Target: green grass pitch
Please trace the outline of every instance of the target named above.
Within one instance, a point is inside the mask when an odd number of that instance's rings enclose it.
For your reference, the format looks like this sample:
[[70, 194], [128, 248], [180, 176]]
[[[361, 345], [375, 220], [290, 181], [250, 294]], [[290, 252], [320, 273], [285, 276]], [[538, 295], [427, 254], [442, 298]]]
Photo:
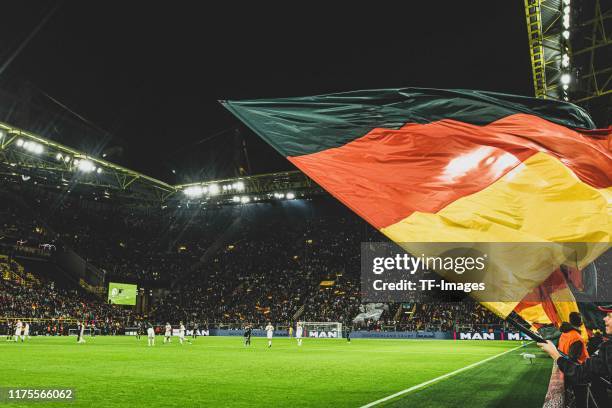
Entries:
[[[274, 339], [272, 348], [268, 350], [265, 338], [253, 338], [251, 348], [244, 348], [241, 337], [200, 337], [191, 344], [180, 345], [176, 337], [171, 344], [164, 345], [160, 336], [155, 347], [148, 348], [145, 336], [139, 341], [132, 336], [86, 338], [87, 344], [76, 344], [75, 337], [61, 338], [35, 337], [23, 344], [0, 341], [0, 387], [38, 388], [65, 387], [75, 388], [76, 398], [71, 404], [51, 402], [15, 403], [0, 402], [0, 407], [48, 407], [55, 406], [86, 407], [309, 407], [358, 407], [519, 346], [517, 342], [355, 339], [349, 344], [344, 340], [305, 339], [302, 347], [298, 348], [294, 340], [283, 338]], [[533, 346], [511, 352], [480, 365], [378, 405], [382, 407], [538, 407], [542, 404], [549, 378], [552, 362]], [[535, 353], [537, 358], [532, 365], [519, 355], [523, 351]]]

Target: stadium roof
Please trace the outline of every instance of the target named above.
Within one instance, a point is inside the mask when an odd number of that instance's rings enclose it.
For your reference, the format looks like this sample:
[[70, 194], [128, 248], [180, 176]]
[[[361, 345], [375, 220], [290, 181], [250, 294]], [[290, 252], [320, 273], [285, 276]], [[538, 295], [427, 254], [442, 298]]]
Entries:
[[161, 203], [189, 201], [204, 204], [244, 204], [252, 202], [300, 198], [323, 193], [319, 187], [299, 171], [282, 172], [204, 181], [186, 184], [172, 185], [143, 174], [82, 152], [4, 123], [0, 123], [0, 174], [8, 181], [34, 184], [39, 187], [68, 192], [75, 190], [91, 192], [93, 199], [109, 199], [114, 198]]

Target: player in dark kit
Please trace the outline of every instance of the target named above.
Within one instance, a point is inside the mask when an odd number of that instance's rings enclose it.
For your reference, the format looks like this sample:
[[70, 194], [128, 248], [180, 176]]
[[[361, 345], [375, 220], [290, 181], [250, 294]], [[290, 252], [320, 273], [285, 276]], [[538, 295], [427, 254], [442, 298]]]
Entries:
[[251, 344], [251, 340], [252, 328], [250, 325], [246, 325], [245, 327], [244, 336], [244, 344], [245, 346], [249, 346]]
[[6, 339], [7, 341], [12, 340], [13, 332], [11, 321], [7, 320], [6, 325]]
[[345, 325], [345, 336], [347, 340], [347, 342], [351, 343], [351, 339], [350, 337], [352, 330], [352, 328], [349, 324]]
[[197, 322], [193, 324], [192, 339], [196, 339], [197, 337], [197, 333], [199, 326]]
[[142, 322], [139, 321], [137, 324], [137, 328], [136, 335], [137, 340], [140, 340], [141, 334], [143, 334], [143, 327]]

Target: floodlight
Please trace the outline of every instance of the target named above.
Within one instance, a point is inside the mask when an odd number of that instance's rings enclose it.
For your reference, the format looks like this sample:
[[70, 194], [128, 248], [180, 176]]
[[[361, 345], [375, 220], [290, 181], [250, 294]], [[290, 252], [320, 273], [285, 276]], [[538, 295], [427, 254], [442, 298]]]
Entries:
[[184, 194], [192, 198], [199, 197], [203, 194], [203, 190], [201, 186], [190, 186], [192, 187], [188, 187], [184, 190]]
[[567, 85], [570, 83], [571, 79], [571, 75], [567, 73], [565, 73], [561, 75], [560, 80], [563, 85]]
[[286, 198], [290, 200], [295, 198], [295, 194], [291, 192], [289, 192], [288, 194], [287, 192]]
[[564, 67], [568, 67], [570, 62], [570, 58], [568, 54], [563, 54], [562, 57], [562, 66]]
[[210, 195], [216, 195], [218, 194], [220, 189], [218, 184], [210, 184], [212, 185], [208, 186], [208, 191]]
[[95, 170], [95, 166], [94, 165], [90, 160], [84, 160], [86, 159], [82, 160], [79, 160], [77, 164], [76, 164], [78, 169], [83, 172], [87, 173], [91, 172]]

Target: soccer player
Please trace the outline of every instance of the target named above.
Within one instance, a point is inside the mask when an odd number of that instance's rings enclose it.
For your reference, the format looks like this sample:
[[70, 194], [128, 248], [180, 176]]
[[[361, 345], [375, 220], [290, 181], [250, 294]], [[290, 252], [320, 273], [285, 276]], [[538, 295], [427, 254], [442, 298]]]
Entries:
[[165, 326], [165, 331], [164, 344], [169, 343], [171, 343], [172, 328], [169, 322], [167, 322]]
[[351, 338], [350, 337], [352, 330], [352, 326], [348, 324], [346, 325], [345, 326], [345, 333], [348, 344], [349, 343], [351, 342]]
[[250, 346], [251, 342], [252, 327], [248, 324], [245, 326], [244, 337], [244, 345], [246, 346]]
[[196, 339], [197, 337], [197, 333], [199, 325], [196, 321], [194, 324], [193, 322], [193, 326], [192, 339]]
[[179, 341], [182, 346], [185, 339], [185, 327], [182, 321], [180, 321], [179, 332]]
[[155, 344], [155, 332], [153, 327], [150, 323], [147, 330], [148, 340], [148, 346], [154, 346]]
[[299, 322], [297, 323], [296, 332], [296, 337], [298, 346], [300, 346], [302, 345], [302, 341], [303, 329], [301, 322]]
[[12, 339], [13, 334], [12, 325], [11, 321], [7, 320], [6, 323], [6, 341], [11, 341]]
[[267, 325], [265, 328], [265, 329], [267, 333], [268, 344], [268, 348], [271, 348], [273, 335], [274, 330], [274, 326], [271, 325], [271, 322], [268, 321]]
[[15, 325], [14, 340], [14, 342], [17, 342], [19, 337], [20, 335], [21, 337], [21, 333], [23, 325], [21, 321], [19, 319]]
[[26, 337], [29, 341], [30, 337], [29, 333], [30, 331], [30, 327], [28, 322], [25, 322], [25, 324], [22, 336], [21, 337], [22, 343]]
[[84, 338], [85, 321], [78, 323], [78, 339], [77, 343], [80, 344], [82, 344], [86, 342]]
[[140, 340], [142, 329], [142, 322], [139, 321], [137, 324], [136, 339], [139, 340]]

